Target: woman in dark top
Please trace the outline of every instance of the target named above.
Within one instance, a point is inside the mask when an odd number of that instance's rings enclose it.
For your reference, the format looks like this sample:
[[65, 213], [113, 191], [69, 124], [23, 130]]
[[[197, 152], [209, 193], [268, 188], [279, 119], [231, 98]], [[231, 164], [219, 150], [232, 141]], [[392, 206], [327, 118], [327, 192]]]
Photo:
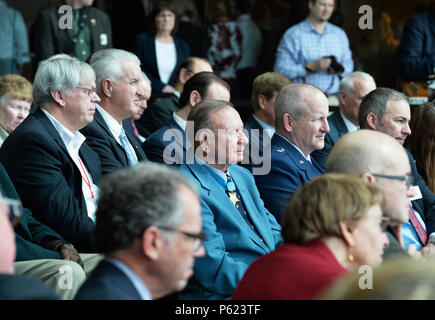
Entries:
[[154, 97], [164, 94], [172, 93], [174, 91], [173, 82], [174, 73], [181, 61], [190, 56], [190, 48], [184, 41], [178, 38], [173, 35], [176, 29], [176, 16], [171, 3], [166, 1], [163, 1], [156, 5], [149, 20], [153, 23], [151, 33], [141, 33], [136, 36], [133, 47], [133, 51], [139, 58], [142, 65], [142, 69], [150, 79], [152, 84], [152, 91]]

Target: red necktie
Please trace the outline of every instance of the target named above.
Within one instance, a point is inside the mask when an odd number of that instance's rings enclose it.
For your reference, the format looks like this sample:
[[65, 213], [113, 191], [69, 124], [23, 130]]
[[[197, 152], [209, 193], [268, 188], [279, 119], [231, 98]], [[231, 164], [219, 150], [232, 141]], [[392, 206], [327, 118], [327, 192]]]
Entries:
[[134, 120], [130, 120], [133, 128], [134, 129], [134, 133], [137, 138], [141, 137], [140, 136], [137, 128], [134, 122]]
[[415, 214], [414, 210], [413, 210], [411, 205], [410, 204], [409, 211], [409, 215], [411, 222], [415, 229], [424, 247], [425, 246], [426, 246], [428, 239], [427, 234], [423, 226], [418, 219]]

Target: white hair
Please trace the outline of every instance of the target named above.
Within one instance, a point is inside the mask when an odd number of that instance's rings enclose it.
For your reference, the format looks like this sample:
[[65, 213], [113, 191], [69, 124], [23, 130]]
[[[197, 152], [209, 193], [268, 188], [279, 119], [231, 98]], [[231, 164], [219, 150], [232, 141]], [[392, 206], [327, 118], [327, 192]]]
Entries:
[[356, 71], [349, 74], [342, 78], [340, 82], [339, 91], [343, 90], [346, 94], [346, 95], [350, 95], [354, 93], [355, 88], [354, 85], [354, 80], [358, 78], [360, 78], [369, 81], [375, 82], [374, 78], [369, 74], [365, 72], [360, 71]]
[[131, 61], [136, 62], [139, 66], [141, 63], [138, 57], [134, 54], [130, 52], [124, 50], [118, 49], [103, 49], [105, 50], [100, 50], [94, 53], [90, 59], [90, 63], [95, 72], [96, 76], [96, 90], [99, 95], [102, 93], [101, 83], [103, 79], [107, 78], [116, 83], [117, 80], [124, 75], [123, 64], [127, 61]]
[[91, 66], [84, 62], [80, 61], [75, 58], [57, 57], [55, 58], [48, 58], [40, 63], [36, 72], [33, 85], [33, 101], [37, 107], [47, 106], [55, 101], [51, 95], [51, 91], [59, 91], [68, 94], [79, 85], [84, 72], [86, 74], [95, 80], [95, 73]]

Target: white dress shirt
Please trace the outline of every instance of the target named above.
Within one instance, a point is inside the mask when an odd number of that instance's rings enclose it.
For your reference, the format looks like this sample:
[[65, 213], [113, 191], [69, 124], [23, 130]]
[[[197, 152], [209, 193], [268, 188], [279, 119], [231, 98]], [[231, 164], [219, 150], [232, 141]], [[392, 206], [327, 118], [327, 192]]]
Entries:
[[99, 189], [93, 182], [92, 176], [89, 173], [79, 155], [79, 150], [81, 146], [86, 139], [79, 131], [72, 133], [61, 124], [47, 111], [43, 107], [41, 109], [52, 123], [64, 143], [71, 158], [80, 172], [82, 177], [82, 190], [87, 210], [88, 216], [95, 222], [95, 217], [96, 207]]

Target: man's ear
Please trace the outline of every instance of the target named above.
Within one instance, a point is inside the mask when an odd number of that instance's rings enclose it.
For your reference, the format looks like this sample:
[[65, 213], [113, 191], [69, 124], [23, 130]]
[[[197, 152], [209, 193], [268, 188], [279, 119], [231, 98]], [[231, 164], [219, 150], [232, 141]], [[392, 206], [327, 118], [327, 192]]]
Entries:
[[189, 78], [190, 72], [190, 71], [185, 68], [181, 68], [179, 74], [178, 78], [179, 78], [180, 83], [184, 85], [186, 82], [190, 77]]
[[362, 173], [360, 176], [363, 180], [370, 184], [373, 184], [375, 181], [375, 177], [370, 173]]
[[370, 112], [367, 116], [366, 120], [367, 124], [372, 130], [376, 130], [378, 126], [379, 119], [377, 117], [374, 113]]
[[266, 97], [264, 95], [260, 94], [257, 98], [259, 108], [263, 111], [267, 109], [266, 108], [265, 104], [267, 101]]
[[202, 100], [201, 96], [197, 90], [193, 90], [190, 94], [189, 99], [190, 106], [193, 107], [197, 104], [202, 101]]
[[340, 90], [338, 94], [339, 100], [340, 105], [344, 105], [345, 104], [345, 100], [347, 96], [344, 91], [345, 90]]
[[287, 132], [291, 132], [293, 126], [294, 120], [290, 114], [285, 112], [282, 118], [283, 123], [283, 127]]
[[50, 92], [51, 96], [56, 102], [59, 105], [63, 107], [65, 107], [66, 101], [65, 103], [64, 97], [65, 99], [65, 94], [62, 92], [58, 90], [51, 90]]
[[102, 91], [103, 95], [108, 96], [106, 97], [111, 97], [112, 92], [114, 83], [108, 78], [104, 78], [101, 82]]
[[143, 254], [150, 260], [156, 260], [160, 257], [162, 249], [164, 245], [164, 240], [161, 235], [161, 231], [155, 226], [149, 226], [144, 232], [141, 239], [142, 249]]

